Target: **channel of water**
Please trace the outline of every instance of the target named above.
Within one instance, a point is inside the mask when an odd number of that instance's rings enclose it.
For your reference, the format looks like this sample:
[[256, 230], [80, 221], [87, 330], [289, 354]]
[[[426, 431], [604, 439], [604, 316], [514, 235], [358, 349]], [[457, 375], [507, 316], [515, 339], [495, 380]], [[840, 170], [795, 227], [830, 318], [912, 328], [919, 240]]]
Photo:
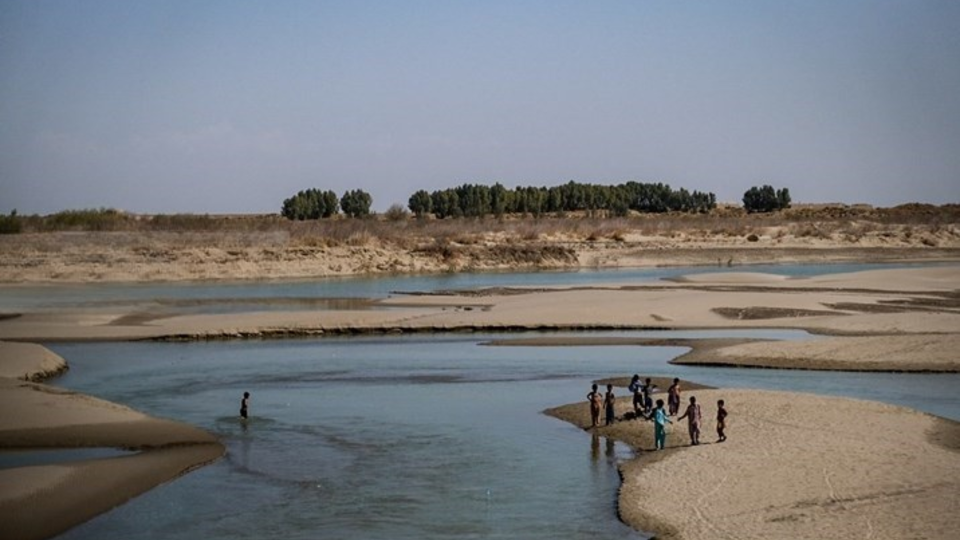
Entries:
[[[644, 538], [616, 519], [617, 463], [632, 456], [629, 449], [541, 414], [544, 408], [582, 400], [594, 379], [632, 374], [674, 376], [716, 386], [791, 390], [881, 400], [960, 420], [959, 375], [865, 374], [672, 366], [667, 361], [685, 351], [676, 347], [485, 347], [483, 342], [505, 336], [468, 334], [187, 343], [53, 343], [46, 345], [69, 361], [72, 370], [52, 383], [124, 404], [147, 413], [196, 425], [219, 435], [229, 451], [223, 460], [159, 487], [60, 536], [64, 539], [99, 538], [390, 538]], [[76, 293], [50, 292], [74, 289], [21, 288], [22, 294], [0, 306], [57, 306], [194, 297], [206, 290], [209, 298], [382, 297], [393, 291], [456, 289], [484, 286], [536, 285], [646, 281], [713, 268], [591, 273], [588, 280], [577, 273], [487, 274], [321, 282], [76, 287]], [[733, 335], [782, 339], [816, 339], [802, 332], [788, 331], [708, 332], [645, 332], [644, 337], [712, 337]], [[871, 264], [839, 267], [774, 267], [766, 270], [794, 276], [878, 268]], [[236, 414], [243, 391], [252, 392], [252, 420], [242, 424]], [[727, 404], [732, 413], [748, 404]], [[347, 281], [360, 288], [340, 288]]]

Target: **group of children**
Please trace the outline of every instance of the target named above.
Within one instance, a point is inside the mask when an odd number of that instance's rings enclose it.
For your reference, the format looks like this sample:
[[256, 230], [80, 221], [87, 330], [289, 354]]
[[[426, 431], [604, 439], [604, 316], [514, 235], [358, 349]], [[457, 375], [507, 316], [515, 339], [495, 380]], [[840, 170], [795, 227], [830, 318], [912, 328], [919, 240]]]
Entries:
[[[665, 448], [666, 430], [665, 425], [672, 422], [669, 416], [675, 416], [679, 413], [681, 391], [679, 378], [675, 378], [667, 393], [667, 410], [664, 409], [664, 401], [658, 398], [655, 409], [652, 396], [657, 389], [649, 377], [641, 384], [639, 375], [634, 375], [628, 387], [633, 395], [634, 418], [652, 420], [654, 424], [655, 448], [659, 450]], [[586, 395], [590, 408], [592, 427], [599, 426], [601, 409], [605, 411], [605, 425], [611, 425], [616, 421], [615, 410], [615, 396], [612, 384], [608, 384], [606, 393], [601, 397], [596, 384], [592, 384], [592, 390]], [[687, 419], [691, 445], [699, 445], [702, 419], [701, 409], [695, 397], [691, 396], [686, 411], [677, 420]], [[723, 400], [718, 400], [716, 423], [718, 442], [726, 441], [725, 431], [727, 413]]]

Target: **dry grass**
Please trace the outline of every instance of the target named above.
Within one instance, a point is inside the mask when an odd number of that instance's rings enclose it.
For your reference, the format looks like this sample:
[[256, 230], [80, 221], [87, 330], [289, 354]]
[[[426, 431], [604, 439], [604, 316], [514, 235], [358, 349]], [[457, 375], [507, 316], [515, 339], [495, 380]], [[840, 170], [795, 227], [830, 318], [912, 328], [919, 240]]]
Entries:
[[[628, 217], [604, 218], [572, 213], [563, 216], [444, 219], [417, 219], [398, 211], [363, 219], [338, 218], [308, 221], [289, 221], [276, 215], [213, 216], [201, 215], [173, 215], [139, 216], [107, 211], [85, 211], [45, 218], [34, 216], [22, 218], [23, 235], [5, 235], [5, 246], [25, 243], [38, 250], [45, 249], [45, 232], [94, 231], [98, 234], [78, 234], [75, 240], [80, 243], [100, 244], [105, 234], [114, 246], [171, 244], [181, 246], [210, 245], [212, 238], [228, 247], [281, 246], [324, 247], [381, 245], [411, 250], [425, 246], [480, 246], [494, 239], [498, 242], [627, 242], [631, 236], [654, 237], [673, 239], [745, 239], [753, 235], [781, 240], [791, 237], [815, 240], [839, 239], [852, 243], [869, 238], [901, 238], [929, 246], [939, 245], [943, 238], [960, 237], [960, 205], [931, 206], [914, 204], [882, 209], [867, 206], [805, 205], [772, 214], [747, 214], [738, 207], [722, 207], [709, 214], [635, 214]], [[50, 250], [63, 243], [50, 241]]]

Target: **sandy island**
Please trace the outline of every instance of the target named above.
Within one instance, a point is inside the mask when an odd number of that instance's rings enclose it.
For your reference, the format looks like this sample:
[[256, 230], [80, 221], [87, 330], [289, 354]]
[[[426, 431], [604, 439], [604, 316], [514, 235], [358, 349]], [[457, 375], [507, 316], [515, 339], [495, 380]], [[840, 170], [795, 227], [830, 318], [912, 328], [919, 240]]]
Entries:
[[[686, 419], [668, 426], [667, 450], [653, 452], [653, 422], [631, 419], [595, 429], [596, 434], [625, 441], [641, 451], [637, 458], [621, 465], [622, 483], [618, 508], [622, 519], [639, 530], [654, 532], [659, 539], [747, 539], [790, 538], [953, 539], [960, 525], [960, 423], [904, 408], [873, 402], [796, 393], [721, 389], [685, 390], [683, 402], [692, 394], [701, 402], [704, 418], [700, 447], [689, 446]], [[588, 430], [589, 406], [584, 402], [551, 409], [546, 412]], [[729, 413], [726, 443], [716, 443], [715, 419], [717, 399], [724, 399]], [[618, 417], [632, 408], [627, 397], [617, 401]]]
[[960, 342], [960, 265], [904, 269], [871, 271], [793, 279], [747, 273], [702, 275], [672, 282], [538, 289], [513, 288], [427, 294], [401, 294], [375, 303], [391, 309], [282, 310], [227, 314], [179, 314], [136, 305], [10, 314], [0, 321], [0, 339], [18, 341], [163, 339], [174, 340], [264, 338], [292, 336], [464, 331], [706, 329], [790, 328], [830, 336], [826, 339], [794, 343], [760, 341], [729, 343], [727, 348], [698, 349], [676, 361], [684, 363], [811, 369], [960, 372], [960, 358], [953, 354]]
[[[816, 339], [787, 343], [768, 340], [660, 341], [692, 347], [678, 362], [743, 366], [885, 371], [959, 372], [960, 366], [960, 265], [862, 272], [793, 279], [752, 273], [700, 275], [670, 282], [539, 289], [522, 288], [397, 295], [380, 302], [382, 310], [273, 311], [232, 314], [181, 314], [135, 305], [11, 314], [0, 319], [0, 339], [22, 341], [163, 339], [167, 340], [254, 339], [289, 336], [456, 331], [789, 328], [820, 334]], [[786, 393], [697, 389], [707, 417], [705, 433], [711, 435], [713, 408], [718, 397], [726, 399], [731, 412], [729, 442], [679, 449], [687, 440], [683, 426], [674, 426], [665, 450], [653, 462], [647, 454], [624, 468], [619, 512], [627, 523], [667, 538], [812, 538], [861, 536], [867, 538], [953, 538], [960, 527], [960, 458], [957, 423], [902, 408], [855, 400]], [[29, 421], [37, 430], [0, 421], [0, 439], [24, 446], [46, 444], [77, 445], [65, 429], [78, 423], [97, 424], [82, 433], [101, 433], [88, 442], [140, 448], [196, 438], [195, 445], [176, 449], [202, 449], [210, 453], [161, 460], [172, 465], [140, 486], [168, 479], [217, 456], [223, 449], [200, 433], [164, 427], [167, 439], [118, 441], [108, 427], [155, 422], [135, 412], [94, 401], [81, 402], [91, 410], [69, 420]], [[56, 505], [32, 505], [36, 497], [70, 501], [82, 471], [52, 466], [3, 472], [0, 515], [19, 517]], [[65, 405], [55, 412], [63, 415], [76, 394], [39, 390], [26, 381], [5, 381], [3, 407], [27, 407], [30, 400], [49, 399]], [[651, 344], [646, 340], [582, 336], [505, 340], [512, 345], [568, 345]], [[648, 424], [627, 421], [599, 432], [650, 449]], [[583, 427], [585, 404], [579, 403], [551, 412]], [[29, 369], [11, 363], [10, 377], [30, 378]], [[104, 500], [92, 514], [120, 502]], [[136, 458], [113, 458], [113, 463], [136, 463]], [[153, 451], [137, 454], [144, 461], [155, 458]], [[91, 420], [109, 413], [109, 423]], [[96, 465], [80, 463], [75, 466], [88, 471]]]
[[145, 491], [219, 458], [225, 448], [209, 433], [181, 423], [150, 417], [126, 407], [89, 396], [29, 381], [45, 378], [66, 368], [63, 359], [39, 345], [0, 342], [0, 410], [4, 411], [0, 425], [0, 452], [50, 450], [81, 448], [124, 448], [132, 453], [121, 457], [79, 460], [55, 464], [0, 469], [0, 537], [26, 540], [49, 538], [112, 508]]

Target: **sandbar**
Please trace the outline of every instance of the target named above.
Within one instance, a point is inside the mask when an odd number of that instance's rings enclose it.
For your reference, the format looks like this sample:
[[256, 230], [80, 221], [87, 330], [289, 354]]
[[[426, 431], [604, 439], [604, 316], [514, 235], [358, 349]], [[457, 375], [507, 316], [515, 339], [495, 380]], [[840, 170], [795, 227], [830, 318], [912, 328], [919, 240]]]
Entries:
[[0, 402], [0, 451], [22, 451], [104, 447], [128, 449], [132, 454], [119, 457], [70, 461], [49, 465], [22, 466], [0, 470], [0, 537], [27, 540], [49, 538], [112, 508], [141, 493], [221, 457], [225, 450], [213, 435], [189, 425], [148, 416], [127, 407], [90, 396], [30, 381], [61, 371], [65, 364], [61, 358], [40, 345], [0, 342]]
[[689, 362], [778, 368], [960, 372], [960, 358], [951, 355], [960, 334], [960, 264], [783, 279], [751, 273], [697, 275], [677, 282], [628, 283], [597, 286], [493, 289], [422, 294], [397, 294], [376, 303], [386, 309], [357, 309], [164, 314], [163, 318], [153, 318], [140, 307], [121, 307], [106, 311], [62, 310], [55, 313], [37, 312], [0, 320], [0, 339], [21, 341], [158, 339], [163, 340], [252, 339], [279, 337], [427, 332], [748, 329], [795, 329], [828, 336], [832, 339], [791, 344], [751, 344], [680, 359]]
[[[685, 390], [683, 399], [695, 394], [704, 412], [701, 446], [690, 446], [685, 420], [668, 426], [667, 449], [653, 452], [653, 422], [630, 419], [593, 430], [594, 435], [624, 440], [639, 450], [636, 458], [621, 465], [622, 484], [618, 502], [620, 518], [637, 529], [655, 533], [658, 539], [795, 538], [953, 539], [960, 528], [960, 423], [905, 408], [868, 401], [786, 392], [722, 389]], [[551, 409], [545, 412], [588, 430], [589, 408], [584, 402]], [[714, 443], [716, 400], [724, 399], [729, 413], [726, 443]], [[621, 416], [631, 408], [629, 399], [617, 400], [617, 413]]]

